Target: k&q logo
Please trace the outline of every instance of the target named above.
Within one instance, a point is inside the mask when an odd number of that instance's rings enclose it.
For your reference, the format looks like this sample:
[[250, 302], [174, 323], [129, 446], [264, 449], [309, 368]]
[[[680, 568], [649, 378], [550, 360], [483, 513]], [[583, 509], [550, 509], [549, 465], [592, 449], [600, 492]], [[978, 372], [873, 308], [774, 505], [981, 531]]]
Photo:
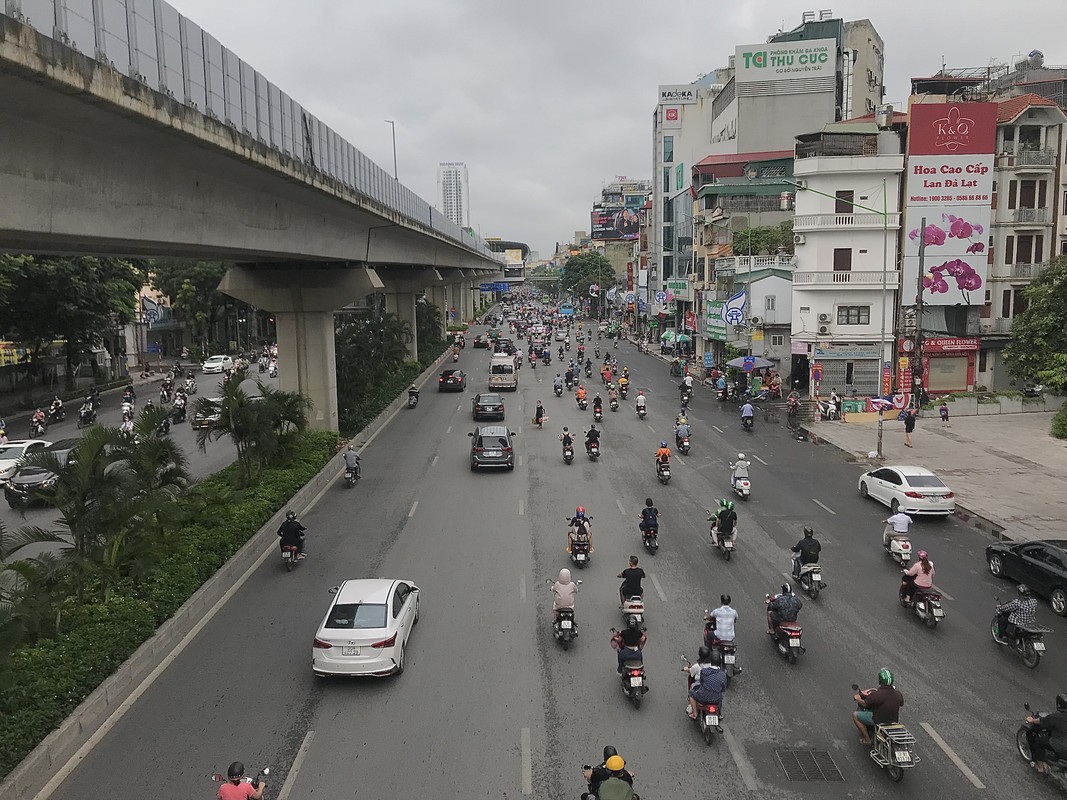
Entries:
[[959, 108], [953, 105], [949, 110], [946, 116], [932, 121], [935, 132], [934, 143], [936, 147], [942, 147], [949, 152], [954, 152], [960, 148], [968, 145], [974, 125], [974, 120], [961, 114]]

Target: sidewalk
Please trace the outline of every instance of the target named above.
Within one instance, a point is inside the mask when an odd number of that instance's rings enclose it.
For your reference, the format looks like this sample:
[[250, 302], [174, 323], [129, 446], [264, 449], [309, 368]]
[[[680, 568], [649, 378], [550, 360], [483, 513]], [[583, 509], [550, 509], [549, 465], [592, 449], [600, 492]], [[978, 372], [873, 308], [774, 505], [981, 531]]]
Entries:
[[[883, 443], [884, 463], [921, 466], [936, 472], [956, 493], [958, 517], [1002, 538], [1019, 541], [1047, 538], [1065, 539], [1067, 528], [1067, 443], [1053, 438], [1048, 433], [1053, 413], [1023, 413], [959, 417], [944, 425], [933, 411], [918, 420], [911, 449], [904, 447], [903, 424], [893, 415], [886, 415]], [[801, 427], [814, 437], [852, 455], [861, 464], [869, 463], [868, 454], [876, 449], [877, 421], [857, 418], [853, 422], [812, 422]]]

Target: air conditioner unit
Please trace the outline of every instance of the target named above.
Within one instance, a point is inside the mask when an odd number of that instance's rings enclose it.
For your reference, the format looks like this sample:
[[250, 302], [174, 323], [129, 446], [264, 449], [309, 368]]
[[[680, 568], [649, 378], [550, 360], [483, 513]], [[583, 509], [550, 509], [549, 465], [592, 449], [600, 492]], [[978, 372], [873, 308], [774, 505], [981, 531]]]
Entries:
[[797, 189], [808, 189], [807, 179], [800, 179], [794, 179], [793, 183]]
[[802, 245], [805, 243], [806, 239], [804, 234], [794, 234], [793, 240], [795, 245]]
[[819, 323], [827, 323], [831, 322], [831, 315], [828, 313], [820, 313], [818, 316]]
[[828, 335], [830, 331], [829, 326], [823, 325], [818, 328], [820, 335]]
[[753, 316], [748, 321], [751, 326], [757, 326], [761, 323], [761, 319], [759, 317]]

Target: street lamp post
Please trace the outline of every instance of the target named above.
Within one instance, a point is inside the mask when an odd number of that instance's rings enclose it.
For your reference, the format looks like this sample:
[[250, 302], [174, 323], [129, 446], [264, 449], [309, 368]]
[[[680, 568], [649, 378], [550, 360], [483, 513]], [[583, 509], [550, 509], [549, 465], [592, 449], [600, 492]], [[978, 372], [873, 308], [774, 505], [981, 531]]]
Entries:
[[392, 132], [392, 147], [394, 166], [394, 179], [398, 181], [397, 158], [395, 128], [395, 122], [392, 120], [385, 120], [385, 122], [391, 126]]

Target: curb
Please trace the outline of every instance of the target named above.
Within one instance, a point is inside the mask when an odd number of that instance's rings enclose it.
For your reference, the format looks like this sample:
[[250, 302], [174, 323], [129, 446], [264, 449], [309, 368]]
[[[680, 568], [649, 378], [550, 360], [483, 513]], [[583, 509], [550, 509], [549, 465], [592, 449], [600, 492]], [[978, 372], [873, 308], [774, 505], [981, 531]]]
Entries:
[[[961, 523], [986, 534], [997, 540], [1007, 542], [1015, 542], [1015, 538], [1006, 533], [1007, 527], [1004, 523], [989, 519], [971, 510], [957, 504], [954, 516]], [[857, 464], [876, 464], [876, 460], [867, 457], [854, 452], [823, 438], [807, 424], [800, 424], [800, 430], [808, 436], [810, 441], [821, 446], [829, 446], [844, 456], [846, 461]]]
[[[331, 458], [321, 471], [306, 484], [255, 534], [124, 662], [89, 695], [71, 714], [10, 772], [0, 785], [0, 800], [32, 800], [131, 695], [148, 675], [170, 655], [189, 632], [199, 623], [240, 576], [250, 569], [274, 541], [276, 532], [287, 510], [293, 507], [306, 511], [313, 506], [320, 496], [344, 471], [335, 458]], [[406, 390], [352, 439], [364, 442], [386, 425], [395, 411], [407, 404]], [[420, 374], [415, 383], [421, 388], [450, 354], [447, 349], [437, 360]]]

